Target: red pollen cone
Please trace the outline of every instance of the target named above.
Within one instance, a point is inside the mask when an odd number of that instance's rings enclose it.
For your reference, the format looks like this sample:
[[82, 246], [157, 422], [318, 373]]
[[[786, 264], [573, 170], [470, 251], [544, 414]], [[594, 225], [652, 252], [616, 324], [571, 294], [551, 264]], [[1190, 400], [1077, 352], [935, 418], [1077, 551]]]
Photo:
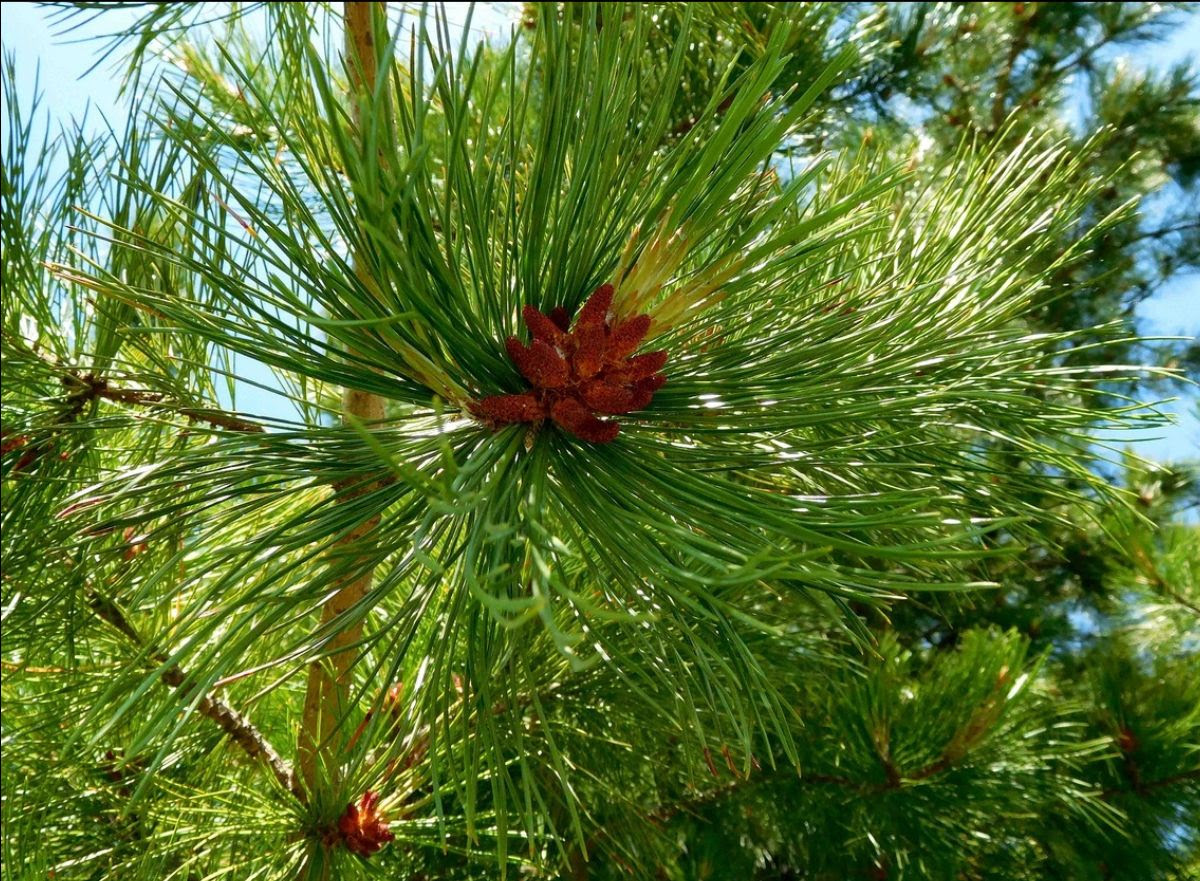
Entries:
[[507, 351], [520, 372], [536, 388], [557, 388], [566, 384], [569, 373], [567, 363], [554, 347], [539, 339], [534, 339], [530, 346], [526, 347], [515, 337], [510, 337], [506, 344]]
[[615, 327], [609, 337], [607, 355], [612, 360], [621, 360], [632, 354], [645, 337], [650, 327], [651, 320], [649, 315], [641, 314], [625, 320]]
[[576, 330], [587, 325], [604, 326], [612, 302], [614, 291], [612, 285], [606, 284], [597, 288], [585, 303], [580, 311], [576, 324]]
[[378, 810], [379, 794], [368, 790], [362, 796], [357, 804], [349, 803], [338, 821], [338, 831], [343, 844], [350, 851], [364, 857], [368, 857], [379, 851], [385, 844], [394, 840], [394, 834], [390, 832], [388, 825]]
[[634, 409], [635, 394], [633, 390], [606, 382], [602, 380], [595, 380], [583, 387], [582, 392], [583, 401], [587, 406], [596, 411], [607, 414], [622, 414], [630, 412]]
[[539, 339], [551, 345], [560, 345], [566, 335], [565, 329], [561, 328], [551, 319], [532, 306], [528, 305], [523, 308], [522, 315], [525, 323], [534, 339]]
[[549, 316], [551, 320], [559, 329], [565, 333], [569, 330], [570, 324], [570, 314], [563, 306], [554, 307]]
[[498, 395], [485, 398], [475, 404], [474, 409], [475, 415], [487, 421], [498, 423], [508, 423], [536, 421], [545, 418], [547, 414], [544, 407], [536, 397], [530, 394]]
[[648, 315], [635, 315], [611, 326], [607, 319], [613, 298], [612, 285], [600, 285], [584, 303], [572, 330], [568, 311], [558, 306], [548, 316], [531, 306], [524, 307], [521, 314], [532, 336], [529, 346], [512, 336], [505, 342], [508, 355], [531, 387], [526, 393], [488, 396], [470, 405], [473, 416], [493, 426], [520, 422], [539, 423], [548, 418], [561, 428], [587, 442], [606, 443], [615, 439], [621, 428], [616, 421], [598, 419], [596, 414], [619, 415], [644, 409], [667, 378], [659, 372], [668, 360], [665, 350], [630, 357], [648, 333], [652, 321]]
[[584, 405], [574, 398], [563, 398], [553, 406], [551, 416], [554, 422], [582, 439], [596, 443], [606, 443], [613, 440], [619, 432], [619, 423], [599, 420]]

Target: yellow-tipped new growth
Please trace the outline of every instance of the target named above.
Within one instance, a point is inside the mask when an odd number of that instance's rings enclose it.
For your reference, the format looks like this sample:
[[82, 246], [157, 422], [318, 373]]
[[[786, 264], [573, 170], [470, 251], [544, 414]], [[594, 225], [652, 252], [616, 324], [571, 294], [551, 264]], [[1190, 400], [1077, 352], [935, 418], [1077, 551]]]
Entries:
[[686, 323], [722, 300], [725, 294], [720, 288], [742, 268], [743, 260], [739, 257], [729, 257], [691, 273], [686, 282], [680, 280], [677, 273], [690, 255], [694, 240], [686, 222], [676, 227], [672, 224], [674, 206], [664, 212], [651, 236], [635, 259], [643, 240], [640, 226], [634, 229], [620, 259], [614, 278], [615, 291], [612, 310], [616, 319], [646, 313], [652, 321], [648, 337], [658, 336]]

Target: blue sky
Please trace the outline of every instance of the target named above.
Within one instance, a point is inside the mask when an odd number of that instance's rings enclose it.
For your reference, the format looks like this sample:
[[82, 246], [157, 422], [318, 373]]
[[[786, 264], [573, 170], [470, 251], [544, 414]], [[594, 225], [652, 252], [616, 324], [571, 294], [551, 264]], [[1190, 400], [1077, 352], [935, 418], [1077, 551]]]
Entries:
[[[87, 116], [92, 125], [100, 126], [105, 116], [116, 126], [125, 118], [119, 93], [120, 78], [110, 62], [105, 62], [82, 81], [82, 76], [95, 61], [98, 43], [71, 42], [74, 37], [55, 37], [50, 11], [34, 3], [0, 3], [0, 25], [5, 53], [14, 52], [19, 73], [19, 99], [26, 103], [33, 91], [35, 69], [45, 104], [56, 121]], [[1176, 278], [1140, 309], [1143, 334], [1200, 337], [1200, 274], [1193, 273]], [[1164, 407], [1177, 415], [1180, 424], [1155, 432], [1137, 445], [1138, 452], [1150, 458], [1169, 459], [1196, 458], [1200, 453], [1200, 397], [1194, 394]], [[1187, 17], [1172, 33], [1168, 41], [1139, 51], [1122, 53], [1130, 65], [1161, 68], [1195, 55], [1200, 47], [1200, 10]], [[474, 13], [471, 31], [479, 37], [503, 35], [515, 19], [519, 3], [482, 4]], [[279, 399], [248, 389], [237, 402], [242, 409], [252, 412], [278, 412]], [[137, 10], [120, 10], [107, 14], [104, 29], [91, 28], [87, 33], [95, 35], [133, 20]], [[461, 22], [465, 15], [465, 4], [449, 4], [451, 17]]]

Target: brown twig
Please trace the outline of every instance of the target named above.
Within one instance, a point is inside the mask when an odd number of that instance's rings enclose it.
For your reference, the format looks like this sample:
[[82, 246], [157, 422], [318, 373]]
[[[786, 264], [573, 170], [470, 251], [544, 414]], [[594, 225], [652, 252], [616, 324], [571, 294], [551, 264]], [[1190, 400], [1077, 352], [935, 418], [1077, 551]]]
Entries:
[[[223, 700], [205, 695], [195, 703], [196, 711], [213, 722], [250, 757], [267, 765], [281, 786], [298, 798], [303, 799], [304, 795], [293, 770], [282, 758], [265, 736], [243, 715]], [[89, 606], [95, 614], [128, 639], [134, 645], [145, 652], [147, 645], [116, 604], [91, 590], [87, 596]], [[190, 676], [178, 666], [172, 666], [161, 674], [163, 683], [185, 695], [184, 687], [189, 683]], [[168, 660], [166, 654], [151, 647], [147, 654], [149, 660], [161, 664]]]
[[164, 393], [146, 389], [129, 389], [111, 386], [106, 378], [63, 365], [7, 334], [5, 334], [31, 357], [41, 361], [48, 369], [60, 375], [62, 384], [69, 389], [66, 408], [57, 418], [58, 424], [75, 422], [89, 402], [99, 399], [131, 406], [148, 406], [173, 412], [193, 421], [202, 421], [214, 426], [240, 432], [257, 433], [266, 431], [262, 425], [219, 409], [187, 407], [168, 401]]
[[89, 373], [81, 374], [71, 370], [64, 378], [64, 384], [74, 384], [76, 389], [70, 396], [71, 407], [68, 413], [68, 421], [74, 421], [87, 403], [99, 399], [130, 406], [148, 406], [171, 411], [191, 420], [207, 422], [211, 425], [238, 432], [259, 433], [266, 431], [262, 425], [217, 409], [184, 407], [168, 402], [163, 393], [150, 390], [117, 388], [109, 385], [107, 380]]

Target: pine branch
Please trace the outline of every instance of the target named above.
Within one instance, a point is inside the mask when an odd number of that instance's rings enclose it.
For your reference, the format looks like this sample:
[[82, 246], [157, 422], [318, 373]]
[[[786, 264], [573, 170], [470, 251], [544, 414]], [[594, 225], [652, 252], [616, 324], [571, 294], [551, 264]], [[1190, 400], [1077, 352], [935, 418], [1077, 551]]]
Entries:
[[1200, 616], [1200, 606], [1193, 602], [1176, 591], [1166, 587], [1166, 596], [1174, 603], [1187, 609], [1198, 616]]
[[1200, 221], [1186, 221], [1180, 223], [1164, 225], [1153, 229], [1143, 231], [1127, 240], [1126, 244], [1132, 244], [1146, 240], [1159, 240], [1178, 233], [1192, 230], [1200, 229]]
[[1132, 559], [1136, 568], [1141, 574], [1157, 591], [1160, 595], [1172, 602], [1200, 616], [1200, 607], [1178, 592], [1158, 570], [1154, 562], [1142, 547], [1136, 547], [1131, 554]]
[[[344, 736], [338, 734], [340, 722], [346, 714], [352, 667], [358, 655], [356, 647], [362, 636], [362, 622], [338, 630], [330, 642], [333, 677], [321, 662], [310, 666], [298, 746], [298, 759], [301, 776], [310, 792], [316, 789], [319, 751], [324, 751], [332, 760], [325, 763], [330, 772], [335, 768]], [[378, 61], [373, 34], [373, 16], [386, 21], [386, 3], [346, 2], [344, 8], [347, 65], [350, 75], [352, 108], [360, 137], [364, 130], [363, 107], [374, 93]], [[321, 627], [340, 616], [364, 598], [371, 585], [373, 571], [369, 568], [346, 577], [322, 609]], [[350, 420], [359, 420], [368, 425], [382, 420], [385, 415], [384, 401], [380, 396], [348, 387], [343, 394], [343, 411]], [[371, 535], [380, 522], [377, 515], [359, 525], [339, 542], [335, 554]], [[374, 487], [366, 487], [359, 491], [340, 495], [338, 499], [347, 501]], [[361, 274], [366, 270], [356, 257], [355, 272]]]
[[1006, 103], [1016, 62], [1028, 46], [1028, 40], [1030, 29], [1030, 18], [1023, 18], [1011, 40], [1007, 57], [997, 80], [991, 111], [991, 129], [993, 133], [999, 131], [1006, 115]]
[[166, 401], [164, 393], [148, 390], [111, 387], [107, 380], [89, 373], [81, 375], [73, 370], [68, 381], [77, 385], [77, 391], [70, 396], [72, 421], [90, 401], [99, 399], [130, 406], [146, 406], [169, 410], [191, 420], [206, 422], [211, 425], [233, 431], [252, 433], [265, 432], [264, 426], [218, 409], [185, 407]]
[[[1082, 48], [1073, 56], [1045, 69], [1037, 78], [1033, 85], [1013, 109], [1013, 112], [1022, 111], [1029, 107], [1032, 100], [1041, 95], [1051, 86], [1061, 81], [1077, 69], [1087, 69], [1095, 55], [1108, 46], [1120, 40], [1128, 33], [1136, 31], [1136, 25], [1132, 27], [1128, 26], [1105, 32], [1097, 41]], [[1023, 30], [1028, 31], [1030, 19], [1026, 18], [1023, 24]], [[999, 127], [994, 118], [994, 131]]]
[[[205, 695], [194, 705], [198, 713], [214, 722], [225, 734], [251, 758], [265, 763], [281, 786], [301, 800], [305, 797], [294, 772], [264, 735], [242, 714], [225, 701]], [[89, 591], [87, 598], [88, 605], [95, 614], [124, 636], [135, 646], [144, 651], [148, 646], [122, 612], [113, 602], [93, 591]], [[178, 666], [172, 666], [161, 674], [162, 682], [186, 696], [183, 688], [191, 677]], [[152, 647], [147, 654], [150, 659], [164, 664], [168, 658], [166, 654]]]
[[998, 132], [1007, 115], [1025, 110], [1051, 86], [1061, 81], [1077, 69], [1087, 69], [1092, 60], [1100, 51], [1137, 31], [1137, 24], [1107, 30], [1096, 41], [1085, 46], [1073, 56], [1046, 68], [1037, 77], [1032, 85], [1010, 111], [1006, 112], [1005, 107], [1014, 67], [1021, 53], [1029, 47], [1029, 38], [1032, 28], [1032, 15], [1023, 19], [1010, 44], [1010, 50], [997, 81], [991, 112], [991, 133]]
[[1133, 789], [1122, 787], [1109, 787], [1102, 791], [1101, 797], [1110, 801], [1113, 797], [1132, 792], [1144, 797], [1148, 795], [1150, 791], [1168, 787], [1192, 781], [1200, 780], [1200, 769], [1194, 769], [1151, 781], [1142, 781], [1136, 771], [1132, 773], [1127, 772]]
[[32, 349], [22, 341], [6, 333], [10, 344], [14, 345], [30, 357], [40, 360], [47, 368], [60, 375], [62, 384], [71, 390], [67, 399], [67, 407], [57, 420], [59, 424], [77, 421], [87, 404], [95, 400], [104, 400], [128, 406], [141, 406], [170, 411], [190, 420], [205, 422], [212, 426], [238, 432], [259, 433], [266, 431], [261, 424], [217, 408], [185, 406], [169, 400], [165, 393], [147, 389], [129, 389], [112, 386], [107, 378], [62, 365]]

